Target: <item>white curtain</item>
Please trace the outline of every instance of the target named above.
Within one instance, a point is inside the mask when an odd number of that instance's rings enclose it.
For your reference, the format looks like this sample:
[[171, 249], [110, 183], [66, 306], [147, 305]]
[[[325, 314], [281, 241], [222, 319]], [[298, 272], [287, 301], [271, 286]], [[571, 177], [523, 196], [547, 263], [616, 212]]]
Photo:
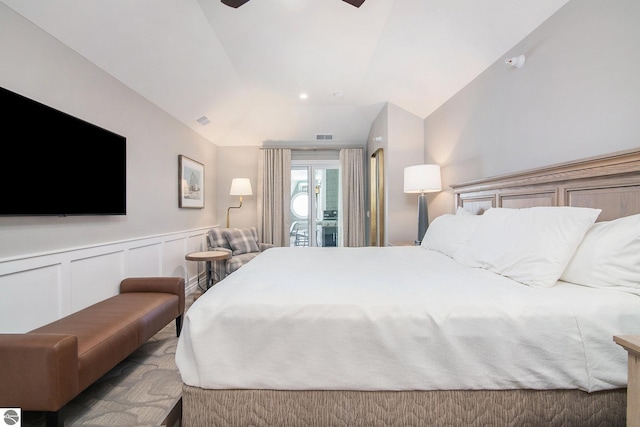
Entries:
[[289, 232], [290, 214], [289, 210], [291, 193], [291, 150], [279, 148], [260, 149], [259, 161], [257, 200], [258, 218], [258, 229], [262, 242], [274, 244], [278, 246], [289, 246]]
[[365, 188], [364, 182], [365, 180], [364, 157], [363, 149], [356, 148], [354, 149], [340, 149], [340, 155], [341, 173], [342, 205], [340, 210], [341, 214], [342, 246], [351, 247], [365, 246], [365, 198], [364, 194]]

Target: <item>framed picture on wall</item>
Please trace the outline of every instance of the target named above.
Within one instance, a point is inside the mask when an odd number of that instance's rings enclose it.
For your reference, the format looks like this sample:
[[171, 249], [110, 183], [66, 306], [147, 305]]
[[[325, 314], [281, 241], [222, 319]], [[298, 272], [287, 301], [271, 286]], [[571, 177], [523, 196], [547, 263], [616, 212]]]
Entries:
[[204, 165], [183, 155], [179, 155], [179, 208], [204, 208]]

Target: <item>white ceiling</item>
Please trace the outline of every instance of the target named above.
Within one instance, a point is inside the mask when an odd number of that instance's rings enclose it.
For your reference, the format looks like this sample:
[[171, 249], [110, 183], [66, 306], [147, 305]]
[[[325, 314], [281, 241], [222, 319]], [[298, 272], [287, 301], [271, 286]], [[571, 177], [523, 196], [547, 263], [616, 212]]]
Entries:
[[[359, 9], [339, 0], [252, 0], [236, 10], [214, 0], [0, 0], [8, 6], [150, 101], [217, 145], [224, 146], [260, 145], [266, 140], [310, 143], [318, 133], [332, 133], [336, 142], [347, 144], [366, 142], [371, 122], [388, 100], [422, 118], [427, 116], [494, 62], [565, 4], [569, 0], [367, 0]], [[206, 115], [211, 122], [204, 127], [195, 120]], [[298, 99], [301, 92], [308, 93], [308, 100]]]

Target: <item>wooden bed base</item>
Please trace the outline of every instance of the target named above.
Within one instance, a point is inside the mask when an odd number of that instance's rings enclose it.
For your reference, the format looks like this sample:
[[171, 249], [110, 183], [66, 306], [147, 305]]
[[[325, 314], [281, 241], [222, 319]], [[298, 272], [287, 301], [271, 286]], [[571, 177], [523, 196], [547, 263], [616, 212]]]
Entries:
[[[511, 390], [501, 391], [481, 390], [371, 392], [367, 391], [285, 391], [263, 390], [207, 390], [183, 385], [183, 426], [239, 426], [252, 425], [291, 426], [310, 425], [314, 426], [467, 425], [584, 425], [624, 426], [626, 421], [626, 389], [589, 393], [576, 390]], [[569, 206], [602, 208], [602, 212], [598, 220], [603, 221], [640, 213], [640, 149], [636, 149], [492, 178], [483, 179], [452, 186], [456, 197], [456, 204], [476, 214], [492, 207], [522, 208], [537, 206]]]

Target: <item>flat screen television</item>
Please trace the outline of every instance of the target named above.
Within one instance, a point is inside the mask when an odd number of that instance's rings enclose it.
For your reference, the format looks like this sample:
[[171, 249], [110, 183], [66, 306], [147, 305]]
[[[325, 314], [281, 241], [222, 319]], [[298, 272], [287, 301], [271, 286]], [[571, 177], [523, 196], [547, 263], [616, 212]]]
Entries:
[[0, 146], [2, 162], [0, 169], [0, 216], [37, 216], [106, 215], [126, 215], [126, 138], [122, 136], [6, 89], [0, 87], [0, 120], [3, 138]]

